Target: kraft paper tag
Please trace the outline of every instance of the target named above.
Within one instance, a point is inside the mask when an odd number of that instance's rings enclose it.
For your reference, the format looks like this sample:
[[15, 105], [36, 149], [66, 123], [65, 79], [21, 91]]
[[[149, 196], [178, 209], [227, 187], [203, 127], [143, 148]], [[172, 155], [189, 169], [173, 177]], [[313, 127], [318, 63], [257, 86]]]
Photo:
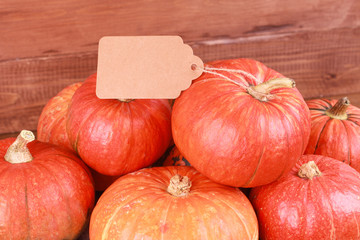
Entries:
[[204, 65], [201, 59], [193, 54], [192, 48], [184, 43], [181, 37], [177, 36], [108, 36], [100, 39], [99, 44], [96, 93], [99, 98], [108, 99], [173, 99], [178, 97], [182, 91], [188, 88], [193, 80], [199, 77], [202, 73]]

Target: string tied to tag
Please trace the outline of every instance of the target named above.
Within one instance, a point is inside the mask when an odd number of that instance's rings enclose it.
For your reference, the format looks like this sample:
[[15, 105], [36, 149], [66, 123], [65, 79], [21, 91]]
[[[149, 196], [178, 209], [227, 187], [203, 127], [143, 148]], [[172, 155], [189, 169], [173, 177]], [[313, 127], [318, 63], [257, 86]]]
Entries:
[[205, 66], [202, 68], [198, 67], [196, 64], [192, 64], [191, 67], [192, 70], [200, 69], [201, 70], [204, 72], [222, 77], [228, 81], [232, 82], [237, 85], [244, 88], [246, 90], [249, 86], [249, 85], [245, 79], [242, 80], [245, 82], [239, 82], [232, 79], [231, 79], [223, 74], [222, 74], [216, 71], [222, 71], [226, 72], [239, 73], [251, 79], [257, 84], [259, 83], [257, 78], [250, 73], [247, 72], [243, 70], [237, 69], [217, 68]]
[[[270, 92], [276, 89], [281, 88], [293, 88], [296, 86], [295, 81], [289, 78], [283, 77], [271, 79], [265, 82], [260, 82], [255, 76], [250, 73], [243, 70], [237, 69], [217, 68], [205, 66], [203, 68], [199, 68], [196, 64], [192, 64], [190, 69], [194, 70], [199, 69], [206, 73], [212, 74], [220, 77], [225, 80], [233, 83], [243, 88], [249, 94], [255, 98], [261, 101], [267, 101], [275, 98], [275, 95], [271, 94]], [[238, 73], [252, 80], [256, 84], [252, 86], [243, 78], [240, 78], [241, 82], [232, 79], [216, 71], [221, 71], [233, 73]]]

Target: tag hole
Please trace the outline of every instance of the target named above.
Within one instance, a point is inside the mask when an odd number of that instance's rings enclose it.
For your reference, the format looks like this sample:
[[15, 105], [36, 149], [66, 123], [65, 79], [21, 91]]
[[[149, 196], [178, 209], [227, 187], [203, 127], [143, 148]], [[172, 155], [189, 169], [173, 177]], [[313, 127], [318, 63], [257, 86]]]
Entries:
[[196, 70], [197, 69], [197, 65], [196, 64], [192, 64], [191, 67], [192, 70]]

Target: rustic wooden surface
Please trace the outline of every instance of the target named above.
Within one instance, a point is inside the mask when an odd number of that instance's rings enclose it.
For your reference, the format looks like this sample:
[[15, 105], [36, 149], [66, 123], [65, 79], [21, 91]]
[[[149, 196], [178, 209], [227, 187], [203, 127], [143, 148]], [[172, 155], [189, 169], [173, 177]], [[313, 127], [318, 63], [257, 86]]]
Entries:
[[263, 36], [272, 33], [303, 31], [325, 30], [360, 25], [359, 16], [360, 2], [356, 0], [329, 0], [309, 1], [301, 0], [297, 1], [277, 0], [248, 0], [236, 1], [232, 0], [212, 1], [177, 0], [169, 1], [158, 0], [144, 1], [140, 0], [124, 1], [98, 0], [51, 0], [47, 1], [33, 0], [1, 0], [0, 5], [0, 28], [1, 33], [0, 44], [1, 48], [0, 59], [9, 59], [92, 51], [95, 50], [99, 39], [105, 35], [166, 35], [171, 34], [180, 35], [187, 41], [195, 41], [222, 39], [230, 39], [238, 37]]
[[42, 108], [49, 99], [67, 85], [83, 80], [96, 71], [97, 61], [97, 43], [102, 36], [111, 35], [179, 35], [193, 47], [195, 54], [201, 57], [205, 62], [218, 59], [245, 57], [253, 58], [296, 80], [299, 89], [305, 98], [348, 96], [354, 105], [360, 106], [360, 27], [360, 0], [341, 0], [299, 1], [289, 3], [285, 0], [204, 1], [162, 1], [158, 0], [146, 1], [55, 0], [42, 2], [38, 0], [2, 0], [0, 6], [0, 136], [7, 136], [24, 129], [35, 130]]

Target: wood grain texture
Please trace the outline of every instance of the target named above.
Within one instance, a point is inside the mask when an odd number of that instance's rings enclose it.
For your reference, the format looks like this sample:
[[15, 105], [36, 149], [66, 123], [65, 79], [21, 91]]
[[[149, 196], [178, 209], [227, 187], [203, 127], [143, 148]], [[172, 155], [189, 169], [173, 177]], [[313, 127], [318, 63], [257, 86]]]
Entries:
[[[296, 80], [298, 88], [306, 98], [348, 95], [357, 96], [360, 91], [360, 84], [358, 80], [360, 73], [360, 0], [347, 0], [289, 1], [283, 0], [204, 1], [176, 0], [170, 1], [152, 0], [148, 1], [76, 0], [52, 0], [48, 1], [30, 0], [1, 0], [0, 5], [0, 134], [14, 133], [24, 129], [35, 130], [38, 118], [45, 103], [63, 88], [71, 83], [85, 80], [88, 76], [96, 71], [98, 41], [102, 36], [111, 35], [179, 35], [193, 47], [195, 54], [201, 57], [205, 62], [218, 59], [245, 57], [253, 58]], [[360, 99], [355, 96], [354, 104], [360, 106]]]
[[258, 60], [266, 64], [266, 65], [295, 80], [299, 89], [305, 98], [309, 98], [347, 94], [351, 94], [360, 92], [360, 27], [355, 29], [345, 28], [326, 31], [303, 32], [299, 33], [271, 35], [261, 38], [254, 39], [251, 41], [246, 41], [241, 38], [226, 42], [215, 41], [206, 41], [193, 45], [194, 52], [204, 59], [208, 60], [230, 58], [246, 57]]
[[[353, 104], [360, 107], [360, 27], [355, 29], [346, 28], [315, 32], [301, 32], [289, 34], [279, 34], [245, 41], [241, 38], [229, 40], [217, 41], [208, 40], [190, 43], [195, 53], [206, 62], [219, 59], [246, 57], [257, 59], [272, 68], [295, 80], [298, 88], [305, 98], [340, 96], [348, 95]], [[43, 107], [50, 98], [54, 96], [63, 88], [71, 83], [85, 80], [91, 74], [96, 72], [97, 58], [97, 51], [92, 52], [60, 55], [47, 57], [31, 58], [0, 62], [0, 134], [5, 133], [17, 132], [23, 129], [36, 130], [37, 121]]]
[[236, 1], [232, 0], [210, 1], [176, 0], [169, 1], [157, 0], [144, 1], [140, 0], [124, 1], [98, 0], [51, 0], [47, 1], [31, 0], [1, 0], [0, 5], [0, 61], [25, 58], [82, 52], [96, 51], [99, 39], [103, 36], [110, 35], [180, 35], [188, 42], [196, 42], [206, 40], [212, 40], [267, 36], [271, 34], [314, 31], [320, 31], [346, 27], [355, 28], [360, 26], [360, 0], [319, 0], [315, 1], [303, 0], [298, 1], [276, 0], [248, 0]]
[[61, 56], [42, 58], [35, 58], [1, 62], [0, 63], [0, 133], [6, 133], [17, 132], [23, 129], [36, 130], [37, 122], [43, 107], [50, 98], [54, 96], [67, 85], [76, 82], [83, 81], [90, 75], [96, 71], [96, 65], [97, 57], [96, 53], [84, 54], [76, 54]]

